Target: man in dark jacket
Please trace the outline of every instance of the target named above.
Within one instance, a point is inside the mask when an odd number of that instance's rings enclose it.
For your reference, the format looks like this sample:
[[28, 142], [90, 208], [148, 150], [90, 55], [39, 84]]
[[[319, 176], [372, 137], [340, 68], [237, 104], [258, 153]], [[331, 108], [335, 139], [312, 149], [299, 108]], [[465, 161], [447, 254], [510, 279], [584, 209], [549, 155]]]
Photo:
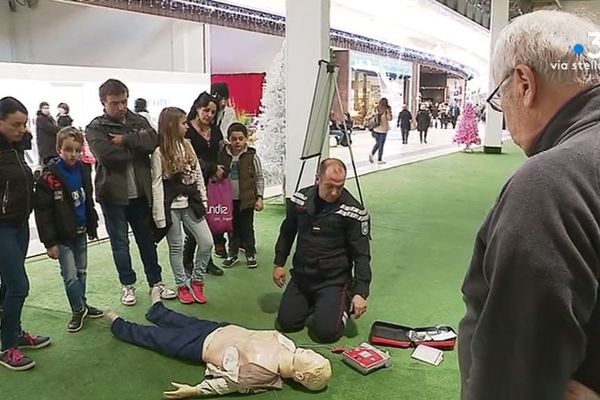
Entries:
[[397, 127], [400, 127], [402, 135], [402, 143], [407, 145], [408, 141], [411, 125], [412, 119], [412, 115], [408, 109], [407, 110], [407, 105], [403, 105], [402, 111], [398, 115]]
[[336, 341], [342, 335], [350, 312], [358, 319], [366, 310], [371, 278], [369, 232], [369, 216], [360, 203], [345, 189], [346, 168], [342, 161], [335, 159], [326, 159], [321, 163], [316, 185], [304, 189], [293, 195], [288, 204], [286, 217], [281, 226], [275, 250], [273, 281], [280, 287], [284, 286], [286, 278], [285, 264], [297, 235], [297, 240], [290, 280], [282, 297], [277, 320], [277, 328], [283, 332], [294, 332], [304, 328], [310, 313], [314, 316], [309, 331], [315, 341], [327, 343]]
[[455, 129], [456, 127], [457, 122], [461, 112], [460, 109], [457, 104], [452, 104], [454, 105], [451, 105], [448, 112], [449, 114], [450, 120], [451, 125], [452, 123], [452, 129]]
[[91, 121], [86, 130], [89, 145], [98, 163], [95, 183], [97, 200], [101, 205], [110, 239], [113, 256], [123, 289], [121, 301], [124, 305], [134, 305], [136, 301], [135, 287], [136, 275], [132, 267], [129, 249], [128, 223], [131, 227], [139, 250], [149, 287], [160, 286], [163, 298], [170, 299], [177, 297], [173, 290], [166, 288], [162, 282], [161, 272], [151, 224], [151, 201], [152, 197], [150, 155], [158, 145], [158, 135], [146, 119], [127, 109], [128, 89], [122, 82], [111, 78], [100, 86], [99, 94], [105, 113]]
[[529, 158], [505, 184], [477, 235], [471, 263], [462, 288], [467, 312], [460, 325], [459, 354], [463, 400], [500, 399], [522, 400], [537, 399], [551, 400], [600, 399], [600, 187], [598, 176], [600, 169], [600, 71], [586, 68], [555, 71], [549, 66], [554, 57], [569, 63], [592, 63], [591, 55], [566, 55], [563, 43], [580, 43], [587, 49], [596, 49], [587, 33], [600, 31], [600, 27], [583, 18], [557, 11], [539, 11], [519, 17], [500, 33], [491, 65], [497, 87], [488, 100], [491, 109], [504, 112], [508, 129], [515, 142]]
[[54, 119], [50, 114], [50, 108], [48, 102], [41, 102], [37, 113], [36, 124], [36, 141], [38, 149], [39, 163], [42, 167], [46, 166], [49, 161], [57, 156], [58, 154], [56, 150], [56, 141], [57, 133], [60, 128]]

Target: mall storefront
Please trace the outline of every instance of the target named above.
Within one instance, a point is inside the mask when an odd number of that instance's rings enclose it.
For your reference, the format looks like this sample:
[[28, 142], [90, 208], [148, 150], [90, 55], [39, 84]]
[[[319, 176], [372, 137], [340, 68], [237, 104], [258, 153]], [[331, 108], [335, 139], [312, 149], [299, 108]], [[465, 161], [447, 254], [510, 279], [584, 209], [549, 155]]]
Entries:
[[405, 104], [415, 116], [421, 102], [456, 104], [462, 107], [464, 101], [466, 80], [441, 68], [434, 68], [398, 59], [369, 54], [350, 50], [333, 50], [335, 62], [340, 66], [338, 82], [342, 104], [342, 109], [336, 96], [334, 100], [333, 109], [336, 119], [341, 120], [344, 112], [349, 112], [355, 126], [364, 127], [382, 97], [387, 98], [395, 117]]

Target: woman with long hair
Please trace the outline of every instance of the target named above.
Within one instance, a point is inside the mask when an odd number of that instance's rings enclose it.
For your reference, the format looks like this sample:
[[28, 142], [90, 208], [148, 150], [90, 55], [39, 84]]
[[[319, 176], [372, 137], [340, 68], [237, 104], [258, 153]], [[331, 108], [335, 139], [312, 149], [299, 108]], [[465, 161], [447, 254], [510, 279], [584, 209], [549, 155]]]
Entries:
[[[178, 297], [183, 304], [202, 303], [208, 302], [204, 293], [204, 274], [211, 256], [212, 244], [212, 236], [205, 217], [206, 201], [206, 190], [200, 164], [192, 146], [186, 138], [187, 124], [185, 112], [177, 107], [164, 108], [159, 117], [159, 144], [152, 156], [153, 219], [157, 228], [168, 229], [166, 234], [169, 251], [170, 262], [177, 286]], [[190, 277], [186, 275], [183, 258], [183, 238], [182, 225], [196, 241], [198, 247]]]
[[[185, 136], [190, 140], [201, 166], [206, 185], [209, 179], [222, 179], [225, 175], [225, 170], [224, 166], [219, 164], [219, 153], [224, 144], [223, 135], [215, 121], [219, 108], [219, 102], [217, 98], [203, 91], [195, 101], [188, 115], [188, 128]], [[184, 264], [189, 272], [193, 257], [196, 244], [193, 237], [188, 234], [186, 238], [184, 253]], [[223, 235], [214, 235], [215, 251], [219, 257], [226, 257], [225, 240]], [[206, 271], [214, 275], [223, 275], [223, 271], [215, 265], [211, 258]]]
[[375, 152], [378, 152], [378, 164], [385, 164], [383, 157], [384, 146], [390, 126], [389, 122], [392, 120], [392, 111], [386, 98], [381, 98], [374, 113], [374, 119], [375, 117], [377, 122], [373, 131], [373, 135], [375, 139], [375, 144], [369, 156], [369, 161], [373, 164]]

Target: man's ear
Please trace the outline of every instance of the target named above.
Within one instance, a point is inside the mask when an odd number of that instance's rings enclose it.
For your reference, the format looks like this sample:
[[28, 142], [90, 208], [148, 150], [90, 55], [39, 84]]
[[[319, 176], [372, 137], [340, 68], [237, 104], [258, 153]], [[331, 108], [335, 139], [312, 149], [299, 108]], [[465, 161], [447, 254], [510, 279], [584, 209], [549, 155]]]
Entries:
[[319, 183], [319, 177], [318, 173], [315, 177], [315, 184], [318, 185]]

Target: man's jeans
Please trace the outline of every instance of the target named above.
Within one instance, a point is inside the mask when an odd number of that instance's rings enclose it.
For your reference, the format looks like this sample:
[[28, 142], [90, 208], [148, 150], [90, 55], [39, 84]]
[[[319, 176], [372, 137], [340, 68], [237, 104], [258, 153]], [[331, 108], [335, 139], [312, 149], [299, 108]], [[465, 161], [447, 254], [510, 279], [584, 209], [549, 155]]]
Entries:
[[123, 206], [105, 203], [101, 203], [102, 210], [110, 240], [113, 257], [119, 276], [120, 281], [122, 285], [133, 285], [136, 281], [136, 274], [132, 267], [129, 245], [128, 226], [131, 226], [144, 268], [148, 284], [152, 286], [161, 281], [161, 268], [158, 263], [157, 250], [152, 233], [151, 220], [151, 211], [148, 201], [144, 198], [138, 198], [129, 200], [129, 205]]
[[2, 306], [3, 310], [0, 329], [1, 350], [3, 351], [18, 346], [18, 338], [21, 333], [21, 316], [23, 305], [29, 291], [29, 283], [24, 264], [29, 242], [29, 225], [0, 225], [0, 248], [2, 252], [0, 259], [0, 279], [2, 287]]
[[86, 291], [87, 259], [87, 235], [84, 233], [77, 236], [73, 244], [66, 245], [59, 245], [59, 260], [61, 272], [63, 279], [66, 294], [70, 305], [73, 312], [82, 310], [86, 303], [86, 299], [85, 295]]

